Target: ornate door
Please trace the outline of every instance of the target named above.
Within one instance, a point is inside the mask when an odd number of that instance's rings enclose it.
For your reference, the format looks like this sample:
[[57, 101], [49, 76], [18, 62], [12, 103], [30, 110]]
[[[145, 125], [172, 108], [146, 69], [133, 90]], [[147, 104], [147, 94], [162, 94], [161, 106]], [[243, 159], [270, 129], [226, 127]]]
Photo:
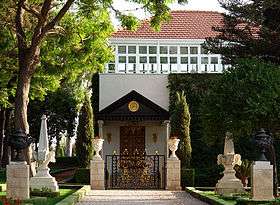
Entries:
[[139, 154], [143, 154], [145, 151], [145, 127], [141, 126], [124, 126], [120, 127], [120, 153], [122, 154], [125, 152], [129, 152], [127, 153], [132, 154], [138, 152]]

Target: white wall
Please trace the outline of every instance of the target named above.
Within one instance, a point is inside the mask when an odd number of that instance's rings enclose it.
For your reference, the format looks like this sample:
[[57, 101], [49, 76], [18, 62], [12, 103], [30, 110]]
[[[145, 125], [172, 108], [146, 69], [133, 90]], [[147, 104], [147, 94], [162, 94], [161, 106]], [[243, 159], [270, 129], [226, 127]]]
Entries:
[[145, 97], [149, 99], [158, 105], [167, 110], [169, 105], [169, 91], [167, 87], [168, 83], [168, 75], [152, 74], [125, 74], [127, 75], [119, 74], [100, 74], [99, 97], [99, 111], [105, 108], [111, 104], [127, 94], [133, 90], [134, 90]]

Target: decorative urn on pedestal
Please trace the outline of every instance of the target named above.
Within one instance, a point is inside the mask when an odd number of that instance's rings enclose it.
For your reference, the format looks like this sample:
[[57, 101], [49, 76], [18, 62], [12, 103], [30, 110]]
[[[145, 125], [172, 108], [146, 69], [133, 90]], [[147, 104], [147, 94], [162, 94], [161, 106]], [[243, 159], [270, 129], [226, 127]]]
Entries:
[[95, 159], [102, 159], [101, 155], [99, 154], [102, 149], [103, 145], [104, 139], [102, 139], [99, 137], [95, 137], [93, 140], [93, 148], [95, 152], [95, 155], [92, 157]]
[[168, 139], [168, 147], [171, 152], [172, 152], [170, 156], [171, 159], [175, 159], [178, 160], [178, 158], [175, 153], [177, 151], [180, 140], [181, 139], [177, 139], [176, 137], [170, 137], [172, 138]]

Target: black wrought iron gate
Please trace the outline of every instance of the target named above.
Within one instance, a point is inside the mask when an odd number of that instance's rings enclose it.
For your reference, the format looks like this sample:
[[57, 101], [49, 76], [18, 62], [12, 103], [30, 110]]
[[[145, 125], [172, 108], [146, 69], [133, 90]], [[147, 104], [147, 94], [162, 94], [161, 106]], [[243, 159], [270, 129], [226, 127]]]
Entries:
[[105, 162], [106, 189], [164, 189], [165, 185], [165, 155], [154, 155], [124, 154], [122, 155], [107, 155]]

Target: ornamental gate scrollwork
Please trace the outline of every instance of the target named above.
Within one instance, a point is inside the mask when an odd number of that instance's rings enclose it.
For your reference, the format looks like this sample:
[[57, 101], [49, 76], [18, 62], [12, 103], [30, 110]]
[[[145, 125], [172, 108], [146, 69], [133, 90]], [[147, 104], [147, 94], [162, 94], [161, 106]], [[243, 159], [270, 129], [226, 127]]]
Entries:
[[105, 162], [106, 189], [164, 189], [165, 185], [165, 156], [156, 154], [157, 155], [150, 155], [134, 153], [133, 154], [125, 153], [121, 155], [107, 155]]

